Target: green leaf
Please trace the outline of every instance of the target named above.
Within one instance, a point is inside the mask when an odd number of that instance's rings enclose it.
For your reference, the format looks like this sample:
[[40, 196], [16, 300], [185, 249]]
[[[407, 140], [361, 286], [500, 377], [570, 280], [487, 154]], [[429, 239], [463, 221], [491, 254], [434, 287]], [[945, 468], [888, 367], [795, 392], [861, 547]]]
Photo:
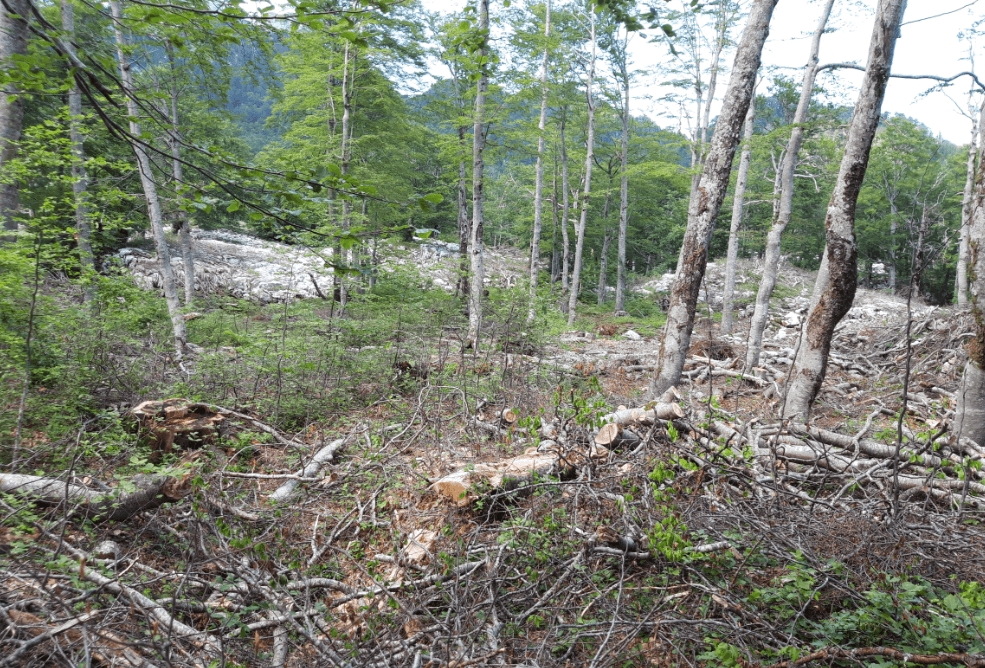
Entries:
[[235, 200], [228, 205], [226, 210], [229, 214], [237, 211], [241, 208], [241, 201]]

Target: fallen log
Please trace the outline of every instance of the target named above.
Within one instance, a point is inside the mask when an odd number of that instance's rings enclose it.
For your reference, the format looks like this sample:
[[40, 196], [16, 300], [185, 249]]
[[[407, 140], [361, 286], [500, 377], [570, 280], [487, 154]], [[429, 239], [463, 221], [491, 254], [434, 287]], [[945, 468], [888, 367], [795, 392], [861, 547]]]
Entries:
[[51, 506], [66, 504], [71, 516], [87, 518], [97, 521], [124, 521], [143, 511], [181, 500], [192, 490], [188, 480], [191, 474], [186, 472], [181, 476], [155, 475], [137, 475], [125, 486], [130, 491], [123, 491], [123, 486], [108, 491], [92, 489], [55, 478], [22, 474], [0, 473], [0, 492], [16, 494], [33, 498], [40, 503]]
[[651, 425], [657, 420], [672, 420], [684, 418], [685, 414], [677, 403], [658, 403], [649, 408], [631, 408], [619, 411], [602, 416], [601, 423], [613, 423], [623, 427], [637, 425]]
[[569, 475], [579, 466], [583, 465], [587, 459], [605, 459], [608, 455], [608, 450], [600, 446], [594, 446], [588, 456], [577, 450], [563, 451], [554, 445], [541, 449], [530, 447], [522, 455], [496, 463], [481, 463], [463, 466], [433, 482], [430, 487], [433, 491], [452, 500], [460, 507], [465, 506], [480, 497], [483, 488], [511, 491], [524, 486], [538, 476], [559, 475]]
[[[812, 426], [808, 426], [797, 423], [791, 423], [788, 428], [792, 433], [808, 437], [821, 443], [835, 446], [850, 451], [858, 450], [860, 453], [875, 457], [892, 459], [896, 458], [896, 447], [868, 439], [856, 439], [850, 436]], [[941, 465], [941, 458], [928, 454], [918, 454], [909, 448], [901, 448], [899, 459], [904, 462], [910, 461], [911, 457], [916, 457], [921, 464], [930, 467], [936, 467]]]

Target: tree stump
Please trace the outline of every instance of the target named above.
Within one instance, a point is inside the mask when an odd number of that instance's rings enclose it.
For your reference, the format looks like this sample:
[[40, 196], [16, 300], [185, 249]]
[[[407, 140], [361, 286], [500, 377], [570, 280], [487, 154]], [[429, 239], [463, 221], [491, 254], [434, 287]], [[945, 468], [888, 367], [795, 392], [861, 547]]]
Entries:
[[129, 415], [141, 440], [150, 444], [153, 452], [153, 460], [157, 461], [163, 453], [170, 453], [176, 448], [183, 450], [199, 448], [204, 444], [213, 442], [221, 433], [226, 418], [205, 404], [194, 403], [182, 398], [173, 398], [162, 401], [145, 401], [131, 410]]

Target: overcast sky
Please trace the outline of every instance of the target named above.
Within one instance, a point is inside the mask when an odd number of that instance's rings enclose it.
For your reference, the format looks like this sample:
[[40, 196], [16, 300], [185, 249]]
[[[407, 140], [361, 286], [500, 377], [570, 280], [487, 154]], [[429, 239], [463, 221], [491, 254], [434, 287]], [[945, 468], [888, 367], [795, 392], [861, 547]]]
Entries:
[[[949, 76], [971, 69], [968, 53], [971, 39], [958, 37], [985, 16], [985, 0], [909, 0], [893, 66], [893, 73]], [[971, 79], [965, 76], [944, 91], [929, 91], [935, 82], [891, 79], [883, 108], [884, 112], [901, 113], [916, 119], [951, 142], [961, 145], [968, 143], [972, 123], [962, 112], [967, 109]], [[821, 7], [821, 0], [780, 0], [775, 11], [763, 59], [763, 71], [769, 79], [772, 72], [787, 74], [799, 82], [808, 53], [810, 37], [816, 25]], [[836, 0], [832, 16], [821, 44], [820, 63], [851, 62], [865, 66], [874, 16], [875, 0]], [[647, 87], [639, 86], [634, 112], [643, 112], [665, 127], [677, 127], [678, 108], [652, 101], [661, 97], [659, 67]], [[817, 83], [829, 91], [831, 102], [854, 105], [863, 72], [841, 69], [836, 73], [824, 73]], [[635, 37], [632, 50], [637, 66], [654, 67], [667, 55], [667, 47]], [[452, 12], [465, 6], [465, 0], [424, 0], [425, 8]], [[974, 42], [976, 49], [975, 61], [985, 80], [985, 55], [980, 47], [985, 41], [983, 37]], [[719, 84], [717, 96], [722, 96], [728, 77]], [[683, 4], [683, 0], [671, 0], [670, 5]], [[727, 54], [729, 67], [735, 53]], [[741, 30], [740, 25], [734, 34], [737, 40]], [[756, 92], [766, 93], [765, 85]], [[438, 68], [439, 77], [447, 75]]]

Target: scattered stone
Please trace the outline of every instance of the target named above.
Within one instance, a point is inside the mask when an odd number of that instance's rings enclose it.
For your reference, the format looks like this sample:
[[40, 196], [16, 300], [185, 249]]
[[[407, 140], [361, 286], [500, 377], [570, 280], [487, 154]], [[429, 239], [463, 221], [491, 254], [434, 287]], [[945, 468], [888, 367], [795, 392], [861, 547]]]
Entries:
[[623, 333], [622, 336], [624, 338], [633, 341], [638, 341], [642, 339], [642, 336], [633, 330], [631, 329]]

